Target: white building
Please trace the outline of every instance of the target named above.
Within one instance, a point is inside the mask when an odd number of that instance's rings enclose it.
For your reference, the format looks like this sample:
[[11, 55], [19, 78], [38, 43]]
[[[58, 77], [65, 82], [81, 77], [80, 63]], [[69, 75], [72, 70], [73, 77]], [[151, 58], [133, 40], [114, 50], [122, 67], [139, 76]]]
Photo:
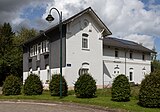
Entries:
[[[119, 74], [126, 74], [131, 82], [137, 83], [139, 84], [144, 77], [145, 73], [150, 73], [151, 69], [151, 54], [153, 51], [148, 49], [137, 43], [120, 39], [107, 37], [112, 34], [105, 24], [101, 20], [90, 7], [64, 21], [63, 22], [63, 49], [62, 47], [63, 54], [63, 75], [65, 78], [69, 87], [73, 87], [75, 82], [80, 75], [84, 73], [90, 73], [96, 81], [97, 86], [100, 88], [110, 85], [115, 77]], [[24, 43], [23, 51], [23, 82], [31, 72], [39, 75], [44, 85], [51, 79], [51, 75], [59, 73], [60, 69], [59, 68], [60, 58], [59, 54], [60, 48], [59, 29], [58, 24], [42, 33], [36, 37]]]

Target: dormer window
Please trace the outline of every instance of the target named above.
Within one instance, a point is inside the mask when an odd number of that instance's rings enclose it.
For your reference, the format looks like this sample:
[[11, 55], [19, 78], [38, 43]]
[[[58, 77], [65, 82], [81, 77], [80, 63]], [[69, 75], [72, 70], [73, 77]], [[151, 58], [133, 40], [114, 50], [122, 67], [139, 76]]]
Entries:
[[82, 49], [89, 49], [89, 41], [88, 34], [84, 33], [82, 35]]

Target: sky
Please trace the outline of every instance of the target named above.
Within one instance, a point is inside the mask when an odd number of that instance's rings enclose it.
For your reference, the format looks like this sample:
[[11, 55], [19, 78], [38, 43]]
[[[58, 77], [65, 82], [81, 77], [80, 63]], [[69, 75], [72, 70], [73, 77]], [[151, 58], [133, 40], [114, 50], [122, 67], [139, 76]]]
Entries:
[[[52, 26], [58, 22], [56, 21], [52, 23], [48, 23], [45, 19], [48, 14], [49, 10], [53, 7], [55, 7], [60, 11], [62, 11], [63, 15], [63, 20], [64, 20], [85, 9], [89, 7], [91, 7], [106, 25], [109, 28], [113, 35], [111, 36], [114, 37], [134, 41], [143, 45], [148, 48], [151, 49], [155, 46], [157, 53], [157, 58], [160, 59], [160, 0], [33, 0], [0, 0], [0, 24], [3, 24], [5, 22], [9, 22], [12, 26], [14, 31], [17, 32], [23, 27], [30, 28], [34, 28], [38, 30], [42, 30], [47, 29], [47, 28]], [[56, 20], [58, 20], [58, 15], [53, 10], [51, 14], [57, 16]]]

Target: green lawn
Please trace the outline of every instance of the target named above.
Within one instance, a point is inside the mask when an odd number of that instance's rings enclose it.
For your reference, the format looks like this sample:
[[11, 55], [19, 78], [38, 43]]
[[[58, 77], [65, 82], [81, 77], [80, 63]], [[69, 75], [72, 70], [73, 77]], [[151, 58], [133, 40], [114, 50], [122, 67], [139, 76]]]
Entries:
[[135, 112], [160, 112], [160, 109], [156, 108], [144, 108], [137, 105], [138, 100], [137, 99], [138, 91], [138, 87], [136, 88], [132, 88], [132, 96], [130, 101], [128, 102], [115, 102], [111, 101], [111, 90], [109, 89], [98, 90], [97, 93], [97, 97], [95, 98], [85, 99], [87, 98], [76, 98], [74, 94], [74, 91], [69, 91], [69, 95], [68, 96], [61, 99], [58, 98], [60, 97], [56, 97], [50, 96], [49, 91], [44, 91], [42, 95], [24, 96], [25, 95], [11, 96], [5, 96], [1, 95], [0, 98], [2, 100], [7, 100], [11, 99], [18, 100], [22, 99], [25, 100], [37, 100], [46, 101], [46, 100], [50, 102], [54, 101], [59, 102], [71, 102], [85, 104], [102, 106], [102, 107], [118, 109], [130, 111]]

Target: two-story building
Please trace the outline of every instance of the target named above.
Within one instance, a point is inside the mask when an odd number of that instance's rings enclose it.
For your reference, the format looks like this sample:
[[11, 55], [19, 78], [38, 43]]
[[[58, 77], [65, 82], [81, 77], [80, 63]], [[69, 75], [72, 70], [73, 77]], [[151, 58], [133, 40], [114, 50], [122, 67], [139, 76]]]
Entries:
[[[126, 74], [131, 82], [140, 83], [146, 73], [150, 73], [151, 69], [151, 53], [154, 52], [150, 50], [137, 43], [120, 39], [108, 37], [108, 35], [113, 34], [90, 7], [64, 21], [62, 27], [63, 34], [62, 43], [62, 68], [63, 66], [62, 73], [66, 80], [69, 87], [73, 87], [75, 82], [80, 75], [84, 73], [90, 73], [96, 81], [97, 86], [101, 88], [105, 86], [110, 85], [115, 77], [119, 74]], [[56, 25], [40, 34], [36, 37], [31, 39], [24, 43], [23, 48], [23, 82], [27, 78], [29, 74], [34, 73], [38, 75], [42, 81], [44, 85], [50, 80], [52, 75], [60, 73], [60, 46], [59, 29], [59, 25]]]

